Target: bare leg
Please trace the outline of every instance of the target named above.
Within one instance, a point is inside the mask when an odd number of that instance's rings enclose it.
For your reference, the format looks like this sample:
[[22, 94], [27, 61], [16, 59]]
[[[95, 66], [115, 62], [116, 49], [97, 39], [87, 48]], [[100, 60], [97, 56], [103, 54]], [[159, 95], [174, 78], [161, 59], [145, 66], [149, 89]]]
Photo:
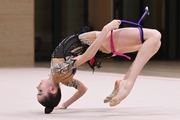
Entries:
[[143, 44], [141, 48], [140, 48], [136, 57], [134, 61], [124, 78], [124, 79], [121, 84], [122, 84], [120, 88], [119, 89], [118, 93], [110, 102], [110, 106], [115, 106], [121, 102], [122, 100], [126, 98], [132, 89], [136, 80], [137, 77], [141, 71], [144, 66], [153, 55], [159, 50], [161, 43], [160, 41], [161, 35], [158, 31], [153, 30], [152, 32], [151, 30], [151, 36], [148, 38], [146, 40]]
[[131, 67], [132, 69], [133, 62], [130, 67], [128, 72], [126, 74], [124, 78], [125, 79], [123, 80], [117, 80], [115, 81], [114, 88], [111, 94], [107, 96], [104, 100], [104, 103], [107, 103], [111, 101], [113, 97], [115, 97], [118, 93], [120, 88], [124, 82], [124, 80], [126, 80], [128, 77], [130, 73], [129, 74]]

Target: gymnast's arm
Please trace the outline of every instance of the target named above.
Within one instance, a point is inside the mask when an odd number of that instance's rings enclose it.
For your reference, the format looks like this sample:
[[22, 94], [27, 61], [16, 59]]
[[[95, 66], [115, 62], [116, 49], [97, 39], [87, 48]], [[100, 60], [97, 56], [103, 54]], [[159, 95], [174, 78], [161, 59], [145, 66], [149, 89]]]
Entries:
[[70, 106], [70, 105], [76, 101], [86, 93], [87, 89], [87, 88], [82, 82], [78, 80], [73, 78], [74, 82], [72, 86], [70, 87], [74, 87], [78, 90], [72, 95], [74, 96], [71, 97], [66, 101], [60, 105], [54, 108], [57, 110], [58, 109], [65, 109]]
[[87, 90], [87, 88], [82, 82], [78, 81], [79, 83], [78, 88], [77, 86], [77, 90], [73, 95], [73, 96], [68, 99], [68, 100], [63, 103], [64, 107], [66, 108], [76, 101], [77, 100], [84, 95]]
[[75, 56], [76, 61], [75, 63], [77, 67], [78, 66], [79, 66], [89, 60], [93, 58], [98, 50], [99, 50], [100, 47], [108, 32], [110, 31], [118, 28], [121, 22], [120, 20], [114, 20], [112, 21], [106, 25], [105, 25], [100, 33], [97, 37], [96, 39], [90, 46], [86, 51], [85, 53], [76, 57]]

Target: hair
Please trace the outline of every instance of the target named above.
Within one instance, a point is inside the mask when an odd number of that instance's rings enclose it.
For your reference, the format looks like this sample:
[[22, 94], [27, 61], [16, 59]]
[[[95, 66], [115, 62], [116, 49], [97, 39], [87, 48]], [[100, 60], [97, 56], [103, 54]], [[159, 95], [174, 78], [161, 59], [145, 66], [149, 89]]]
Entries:
[[54, 95], [50, 93], [48, 93], [48, 95], [43, 99], [45, 100], [39, 101], [40, 104], [45, 107], [44, 112], [46, 114], [48, 114], [52, 112], [55, 106], [56, 107], [58, 105], [61, 99], [61, 90], [62, 89], [58, 88], [58, 92]]

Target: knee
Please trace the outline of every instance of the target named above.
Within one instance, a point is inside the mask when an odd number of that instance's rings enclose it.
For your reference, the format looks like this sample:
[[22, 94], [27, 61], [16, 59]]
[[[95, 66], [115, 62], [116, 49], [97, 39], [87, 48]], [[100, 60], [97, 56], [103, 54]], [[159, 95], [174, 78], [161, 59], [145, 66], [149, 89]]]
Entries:
[[157, 30], [156, 29], [154, 35], [156, 43], [155, 44], [157, 45], [155, 45], [157, 49], [159, 49], [161, 45], [161, 33]]
[[161, 34], [158, 30], [154, 29], [153, 32], [153, 36], [156, 40], [160, 41], [161, 39]]
[[151, 38], [150, 36], [152, 44], [152, 45], [154, 49], [158, 50], [160, 48], [161, 44], [161, 34], [158, 30], [154, 29], [151, 31]]
[[152, 29], [152, 37], [154, 38], [155, 42], [159, 43], [161, 39], [161, 34], [158, 30], [154, 29], [153, 31]]

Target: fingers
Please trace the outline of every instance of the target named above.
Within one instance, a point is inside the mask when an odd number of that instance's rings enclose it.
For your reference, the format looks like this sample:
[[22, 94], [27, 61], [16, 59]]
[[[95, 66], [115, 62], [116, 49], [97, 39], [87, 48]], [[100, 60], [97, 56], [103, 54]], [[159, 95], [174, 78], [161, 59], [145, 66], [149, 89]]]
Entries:
[[104, 27], [108, 29], [110, 30], [113, 30], [118, 29], [120, 24], [121, 24], [121, 21], [116, 19], [114, 20], [113, 20]]
[[54, 110], [65, 109], [67, 108], [65, 106], [64, 103], [60, 105], [55, 107]]
[[59, 107], [55, 107], [54, 110], [65, 109], [67, 109], [63, 106], [57, 106]]
[[119, 20], [114, 20], [112, 21], [114, 25], [114, 29], [118, 29], [121, 23], [121, 21]]

